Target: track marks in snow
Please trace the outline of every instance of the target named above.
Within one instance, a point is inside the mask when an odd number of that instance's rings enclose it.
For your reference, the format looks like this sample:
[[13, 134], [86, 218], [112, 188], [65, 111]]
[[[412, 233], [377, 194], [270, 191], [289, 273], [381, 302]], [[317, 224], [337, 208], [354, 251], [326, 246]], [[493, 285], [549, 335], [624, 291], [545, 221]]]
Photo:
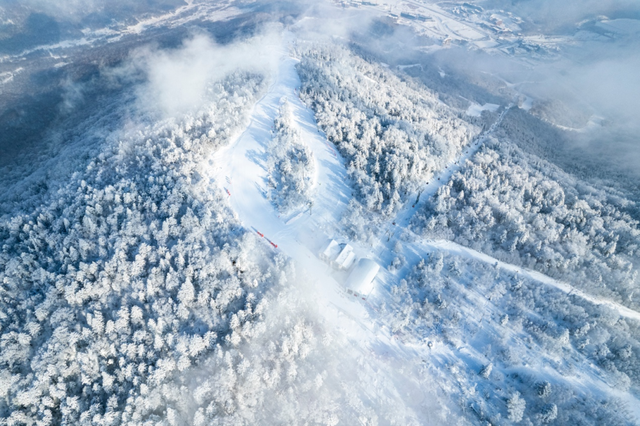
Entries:
[[[506, 270], [520, 274], [538, 282], [554, 287], [566, 293], [577, 296], [597, 305], [605, 305], [617, 312], [624, 317], [640, 321], [640, 313], [613, 301], [593, 296], [579, 290], [567, 283], [557, 280], [542, 273], [500, 261], [488, 255], [460, 245], [451, 241], [426, 241], [415, 243], [417, 244], [485, 262]], [[416, 195], [420, 200], [410, 205], [408, 204], [392, 219], [387, 222], [387, 232], [391, 235], [390, 229], [410, 230], [409, 223], [414, 214], [436, 193], [439, 188], [447, 183], [455, 173], [459, 171], [466, 161], [472, 157], [491, 136], [502, 122], [505, 116], [514, 105], [510, 103], [500, 114], [494, 123], [464, 150], [458, 160], [451, 163], [428, 183], [421, 193]], [[394, 232], [397, 240], [400, 236], [400, 232]], [[391, 247], [392, 239], [387, 245]]]
[[635, 320], [640, 322], [640, 313], [624, 306], [616, 302], [592, 296], [564, 282], [557, 280], [539, 272], [531, 270], [518, 266], [500, 261], [488, 255], [460, 245], [454, 242], [442, 240], [438, 241], [430, 241], [428, 240], [421, 243], [424, 247], [445, 251], [462, 257], [474, 259], [520, 275], [530, 279], [556, 288], [570, 295], [574, 295], [590, 302], [596, 305], [604, 305], [615, 311], [621, 316]]

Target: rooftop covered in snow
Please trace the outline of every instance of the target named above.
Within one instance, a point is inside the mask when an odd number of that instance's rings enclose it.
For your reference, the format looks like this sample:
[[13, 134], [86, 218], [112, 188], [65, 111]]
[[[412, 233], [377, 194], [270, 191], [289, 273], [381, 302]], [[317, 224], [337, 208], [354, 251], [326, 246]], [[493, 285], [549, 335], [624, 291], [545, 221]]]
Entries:
[[360, 295], [368, 295], [373, 289], [373, 282], [380, 268], [376, 262], [367, 258], [360, 258], [346, 281], [346, 288]]

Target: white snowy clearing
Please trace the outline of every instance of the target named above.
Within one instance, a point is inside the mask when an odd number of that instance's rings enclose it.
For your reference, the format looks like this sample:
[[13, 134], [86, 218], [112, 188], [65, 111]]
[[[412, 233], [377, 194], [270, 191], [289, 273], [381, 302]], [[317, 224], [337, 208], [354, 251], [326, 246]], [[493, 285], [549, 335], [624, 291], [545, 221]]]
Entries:
[[475, 104], [477, 103], [472, 103], [466, 111], [466, 115], [478, 117], [481, 116], [481, 113], [486, 110], [491, 112], [495, 112], [500, 106], [496, 104], [487, 103], [483, 105]]
[[[253, 230], [276, 250], [280, 250], [297, 261], [308, 277], [315, 280], [326, 301], [355, 318], [366, 319], [367, 313], [362, 305], [345, 300], [340, 291], [341, 286], [329, 273], [330, 267], [317, 257], [322, 245], [347, 204], [351, 190], [346, 182], [346, 174], [339, 155], [319, 132], [315, 124], [313, 112], [303, 106], [296, 94], [299, 80], [294, 67], [296, 60], [286, 55], [285, 51], [267, 93], [254, 107], [248, 128], [229, 146], [215, 153], [215, 159], [209, 163], [222, 165], [217, 169], [211, 171], [210, 179], [218, 186], [214, 189], [225, 191], [229, 196], [230, 204], [246, 227]], [[272, 137], [271, 131], [282, 97], [288, 98], [303, 142], [312, 150], [317, 163], [315, 181], [315, 200], [311, 210], [297, 211], [282, 218], [265, 196], [266, 166], [266, 148]], [[366, 329], [365, 322], [360, 323]]]
[[[342, 333], [362, 355], [387, 360], [384, 364], [375, 365], [376, 375], [385, 375], [388, 382], [395, 383], [399, 389], [411, 390], [411, 396], [404, 401], [414, 412], [412, 417], [435, 424], [437, 411], [431, 406], [436, 399], [434, 390], [420, 385], [418, 377], [411, 377], [411, 382], [398, 376], [397, 358], [411, 359], [413, 366], [423, 358], [413, 352], [400, 348], [389, 333], [382, 333], [370, 318], [372, 310], [344, 292], [343, 287], [330, 272], [332, 268], [317, 257], [324, 243], [337, 232], [337, 225], [350, 197], [351, 190], [347, 184], [347, 175], [339, 155], [317, 128], [313, 113], [303, 105], [296, 94], [300, 83], [295, 67], [296, 59], [289, 57], [286, 47], [280, 47], [282, 56], [277, 70], [273, 73], [270, 87], [265, 95], [255, 106], [250, 115], [250, 124], [242, 134], [228, 146], [215, 153], [209, 164], [218, 164], [222, 166], [209, 170], [212, 190], [227, 193], [231, 206], [247, 229], [251, 229], [275, 250], [281, 251], [296, 261], [306, 279], [314, 286], [317, 308], [331, 328]], [[304, 210], [281, 217], [265, 196], [265, 184], [267, 175], [265, 150], [272, 137], [271, 131], [283, 96], [288, 99], [302, 140], [312, 151], [316, 161], [315, 196], [311, 211]], [[366, 254], [360, 249], [356, 254], [374, 256], [369, 249]]]
[[[454, 348], [444, 345], [439, 346], [410, 344], [391, 332], [376, 317], [389, 294], [389, 289], [400, 281], [397, 276], [383, 268], [376, 279], [377, 287], [365, 303], [344, 292], [345, 272], [335, 271], [318, 257], [324, 246], [330, 239], [340, 240], [339, 222], [351, 196], [351, 190], [347, 183], [347, 174], [341, 157], [317, 128], [313, 113], [300, 102], [296, 92], [300, 82], [295, 69], [296, 59], [289, 56], [287, 42], [277, 49], [282, 56], [267, 93], [253, 108], [248, 128], [227, 147], [215, 153], [209, 164], [219, 165], [208, 170], [212, 190], [227, 193], [230, 205], [246, 228], [254, 230], [268, 245], [292, 258], [303, 273], [315, 287], [318, 308], [327, 323], [346, 335], [364, 354], [372, 354], [374, 358], [382, 362], [379, 373], [394, 374], [388, 367], [391, 363], [422, 362], [440, 371], [435, 375], [441, 375], [454, 357], [477, 357], [473, 348]], [[382, 243], [372, 247], [350, 241], [357, 257], [369, 257], [385, 267], [394, 256], [393, 248], [401, 241], [409, 266], [433, 252], [446, 252], [494, 266], [585, 299], [594, 304], [605, 305], [624, 317], [640, 321], [640, 314], [614, 302], [597, 299], [540, 273], [501, 262], [489, 256], [448, 241], [428, 241], [402, 237], [414, 212], [450, 178], [490, 135], [512, 105], [504, 108], [497, 121], [464, 151], [461, 157], [428, 184], [415, 202], [413, 196], [404, 208], [378, 232]], [[303, 143], [311, 149], [315, 158], [314, 202], [310, 210], [304, 209], [281, 218], [265, 196], [266, 168], [266, 149], [272, 137], [271, 131], [282, 97], [288, 98]], [[626, 400], [635, 417], [640, 419], [640, 402], [631, 394], [611, 389], [606, 382], [587, 362], [577, 368], [581, 372], [565, 379]], [[428, 422], [433, 413], [426, 410], [424, 401], [436, 391], [426, 389], [416, 383], [402, 383], [414, 391], [416, 413]], [[454, 380], [436, 381], [443, 392], [450, 390]], [[495, 110], [500, 107], [491, 105], [488, 109]]]

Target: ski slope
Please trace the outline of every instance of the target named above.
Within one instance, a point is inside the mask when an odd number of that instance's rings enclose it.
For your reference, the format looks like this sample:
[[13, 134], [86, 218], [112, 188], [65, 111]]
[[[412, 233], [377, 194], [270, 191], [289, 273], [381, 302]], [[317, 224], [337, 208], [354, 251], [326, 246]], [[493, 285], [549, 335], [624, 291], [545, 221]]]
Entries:
[[[246, 229], [252, 229], [265, 244], [295, 260], [297, 270], [312, 286], [312, 295], [325, 321], [348, 338], [365, 355], [372, 355], [378, 372], [386, 375], [402, 386], [423, 392], [412, 407], [424, 419], [424, 401], [435, 396], [415, 379], [395, 378], [393, 365], [403, 364], [416, 366], [429, 360], [430, 370], [436, 376], [444, 374], [450, 359], [463, 356], [479, 357], [475, 348], [454, 348], [409, 344], [391, 333], [376, 317], [391, 287], [399, 281], [399, 276], [382, 269], [378, 277], [379, 287], [366, 304], [345, 294], [342, 286], [347, 273], [335, 271], [318, 257], [326, 241], [339, 235], [339, 222], [351, 197], [343, 160], [318, 129], [313, 112], [304, 106], [296, 95], [300, 82], [295, 69], [296, 59], [289, 57], [286, 43], [278, 48], [281, 59], [272, 74], [269, 89], [252, 110], [248, 127], [230, 145], [214, 154], [208, 171], [213, 191], [225, 191], [231, 206]], [[415, 212], [470, 158], [489, 137], [512, 106], [508, 105], [501, 113], [497, 121], [464, 150], [460, 158], [448, 166], [427, 185], [415, 203], [411, 201], [380, 229], [380, 243], [372, 247], [350, 241], [358, 257], [369, 257], [386, 267], [394, 255], [392, 248], [400, 240], [405, 253], [411, 253], [409, 265], [437, 250], [487, 263], [583, 298], [593, 303], [608, 306], [624, 317], [640, 320], [640, 314], [614, 302], [596, 298], [542, 274], [499, 261], [489, 256], [448, 241], [433, 241], [417, 239], [413, 242], [400, 239]], [[312, 150], [316, 162], [313, 194], [314, 204], [310, 211], [306, 208], [281, 218], [265, 195], [267, 147], [272, 138], [272, 127], [283, 98], [287, 98], [303, 142]], [[605, 393], [612, 392], [595, 370], [584, 364], [585, 373], [570, 379]], [[615, 391], [619, 397], [626, 399], [631, 407], [640, 406], [634, 396]], [[437, 386], [450, 393], [452, 384], [445, 377]]]
[[[300, 83], [295, 68], [295, 59], [283, 55], [267, 94], [256, 104], [252, 112], [250, 124], [237, 140], [226, 148], [217, 152], [212, 163], [220, 165], [212, 174], [212, 179], [220, 184], [221, 189], [228, 190], [229, 203], [247, 229], [255, 229], [258, 236], [273, 243], [272, 247], [295, 259], [312, 276], [327, 276], [328, 266], [316, 257], [317, 249], [325, 232], [335, 226], [350, 197], [350, 189], [346, 183], [346, 172], [337, 153], [318, 132], [312, 112], [302, 105], [295, 92]], [[271, 130], [280, 105], [281, 99], [285, 97], [289, 100], [295, 121], [301, 134], [301, 140], [311, 148], [316, 161], [316, 170], [314, 194], [314, 204], [311, 210], [300, 211], [282, 218], [265, 197], [266, 165], [266, 148], [272, 137]]]
[[[219, 166], [210, 170], [210, 178], [219, 191], [227, 191], [229, 203], [247, 229], [255, 230], [257, 236], [274, 250], [281, 252], [295, 260], [300, 272], [314, 285], [317, 292], [323, 299], [328, 319], [346, 315], [356, 319], [360, 329], [353, 336], [369, 331], [368, 324], [364, 319], [369, 317], [365, 307], [344, 297], [340, 285], [330, 273], [331, 268], [316, 256], [328, 233], [335, 228], [350, 196], [350, 190], [346, 182], [346, 172], [337, 153], [318, 132], [313, 113], [301, 104], [296, 92], [300, 82], [295, 69], [296, 60], [288, 56], [285, 47], [280, 47], [282, 58], [272, 76], [272, 80], [268, 91], [252, 110], [249, 124], [245, 131], [229, 146], [217, 152], [210, 163]], [[280, 218], [277, 211], [265, 197], [266, 165], [266, 149], [272, 137], [271, 130], [282, 100], [285, 96], [289, 101], [295, 122], [301, 135], [301, 140], [311, 148], [316, 162], [314, 204], [311, 211], [305, 210]]]
[[[339, 220], [351, 196], [343, 160], [318, 129], [313, 112], [302, 104], [296, 93], [300, 83], [295, 67], [297, 60], [288, 56], [287, 47], [281, 47], [282, 58], [273, 73], [268, 91], [252, 109], [249, 126], [229, 146], [215, 153], [210, 162], [209, 177], [214, 190], [227, 194], [230, 205], [246, 229], [250, 229], [272, 249], [283, 253], [295, 261], [297, 270], [312, 287], [309, 294], [325, 322], [338, 331], [364, 356], [369, 359], [378, 375], [384, 375], [400, 389], [412, 389], [413, 396], [407, 406], [413, 411], [407, 416], [422, 420], [432, 418], [434, 410], [431, 405], [436, 398], [431, 387], [422, 386], [416, 377], [398, 376], [396, 362], [402, 362], [406, 365], [420, 366], [424, 355], [416, 355], [415, 348], [404, 348], [388, 333], [380, 330], [371, 316], [370, 307], [344, 292], [340, 281], [346, 276], [338, 274], [317, 256], [327, 240], [337, 234]], [[287, 98], [302, 140], [312, 151], [316, 162], [316, 170], [313, 207], [282, 217], [265, 197], [266, 163], [266, 149], [272, 137], [271, 131], [283, 97]], [[373, 256], [373, 252], [360, 250], [357, 254]], [[374, 377], [370, 377], [374, 383], [379, 380]]]

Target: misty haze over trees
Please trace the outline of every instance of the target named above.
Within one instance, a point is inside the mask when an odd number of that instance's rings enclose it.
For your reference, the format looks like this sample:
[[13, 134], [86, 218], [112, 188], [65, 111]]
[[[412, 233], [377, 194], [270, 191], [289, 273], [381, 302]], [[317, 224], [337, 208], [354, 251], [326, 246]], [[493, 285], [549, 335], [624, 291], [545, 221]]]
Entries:
[[[640, 8], [634, 1], [429, 2], [148, 0], [141, 2], [0, 0], [0, 179], [0, 425], [270, 425], [274, 424], [369, 425], [621, 425], [640, 424], [640, 175], [638, 171]], [[354, 265], [376, 265], [365, 279]]]

